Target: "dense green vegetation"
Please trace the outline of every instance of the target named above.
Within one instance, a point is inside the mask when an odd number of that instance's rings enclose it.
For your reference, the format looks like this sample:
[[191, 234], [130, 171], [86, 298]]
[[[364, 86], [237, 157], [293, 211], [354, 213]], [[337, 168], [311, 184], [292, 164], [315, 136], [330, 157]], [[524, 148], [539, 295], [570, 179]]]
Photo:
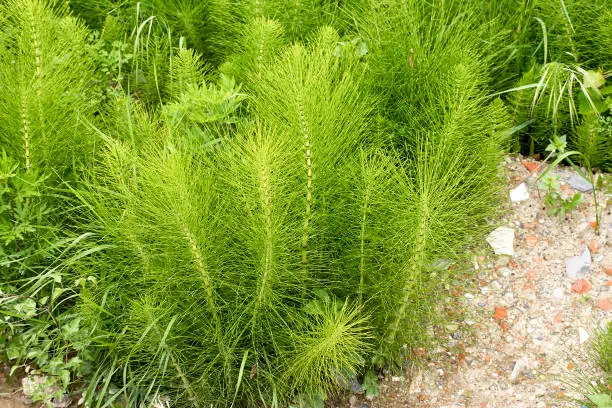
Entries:
[[0, 314], [0, 350], [11, 365], [29, 364], [47, 378], [38, 398], [46, 402], [68, 391], [82, 394], [87, 406], [148, 406], [166, 400], [173, 406], [316, 406], [328, 395], [357, 379], [372, 386], [375, 371], [401, 366], [415, 348], [431, 343], [444, 317], [442, 298], [452, 273], [447, 265], [461, 260], [466, 248], [489, 230], [500, 192], [498, 169], [504, 151], [542, 152], [553, 136], [566, 134], [571, 147], [595, 167], [612, 167], [611, 85], [606, 85], [612, 17], [603, 0], [566, 2], [557, 0], [431, 1], [411, 0], [299, 1], [96, 1], [0, 0]]

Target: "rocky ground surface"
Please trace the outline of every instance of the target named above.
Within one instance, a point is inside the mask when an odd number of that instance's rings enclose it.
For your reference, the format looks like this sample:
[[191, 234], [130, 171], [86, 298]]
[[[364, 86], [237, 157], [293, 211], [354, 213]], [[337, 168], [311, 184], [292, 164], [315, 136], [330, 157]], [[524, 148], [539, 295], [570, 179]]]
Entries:
[[[370, 400], [358, 393], [330, 405], [354, 408], [445, 407], [510, 408], [579, 407], [574, 399], [579, 398], [582, 385], [600, 376], [589, 357], [595, 332], [605, 326], [612, 314], [612, 209], [608, 188], [608, 204], [605, 191], [599, 194], [601, 213], [599, 233], [594, 230], [595, 212], [593, 193], [583, 193], [584, 202], [561, 218], [551, 216], [544, 203], [546, 192], [538, 187], [536, 177], [543, 169], [537, 169], [539, 163], [520, 157], [507, 157], [505, 162], [508, 196], [508, 207], [504, 217], [494, 223], [503, 228], [496, 238], [512, 238], [511, 242], [497, 246], [498, 252], [514, 252], [510, 255], [495, 254], [491, 247], [473, 255], [471, 272], [463, 290], [454, 292], [448, 299], [449, 306], [463, 310], [445, 329], [448, 338], [436, 350], [416, 350], [421, 360], [410, 366], [402, 376], [389, 375], [380, 382], [380, 395]], [[19, 392], [18, 384], [7, 384], [7, 373], [0, 372], [0, 408], [21, 408], [29, 406], [27, 396]], [[552, 170], [559, 179], [560, 193], [563, 198], [571, 197], [581, 187], [573, 171], [566, 168]]]
[[30, 407], [30, 400], [21, 391], [20, 382], [20, 378], [12, 378], [10, 375], [10, 370], [6, 367], [0, 366], [0, 408], [23, 408]]
[[[403, 376], [388, 376], [380, 383], [380, 396], [369, 400], [355, 393], [346, 404], [352, 408], [442, 407], [510, 408], [579, 407], [580, 390], [584, 390], [583, 385], [601, 376], [589, 358], [596, 331], [605, 327], [612, 314], [612, 201], [606, 191], [598, 194], [602, 216], [599, 232], [595, 232], [595, 210], [592, 192], [582, 193], [584, 202], [563, 217], [551, 216], [544, 202], [546, 191], [540, 188], [536, 178], [542, 171], [534, 160], [518, 156], [505, 158], [508, 196], [508, 211], [499, 224], [511, 236], [513, 231], [512, 255], [496, 255], [490, 247], [473, 258], [473, 283], [467, 285], [465, 291], [453, 294], [464, 304], [465, 314], [446, 327], [448, 335], [444, 345], [435, 350], [420, 351], [427, 356], [408, 369]], [[558, 167], [550, 172], [558, 177], [561, 197], [568, 198], [583, 188], [574, 170]]]

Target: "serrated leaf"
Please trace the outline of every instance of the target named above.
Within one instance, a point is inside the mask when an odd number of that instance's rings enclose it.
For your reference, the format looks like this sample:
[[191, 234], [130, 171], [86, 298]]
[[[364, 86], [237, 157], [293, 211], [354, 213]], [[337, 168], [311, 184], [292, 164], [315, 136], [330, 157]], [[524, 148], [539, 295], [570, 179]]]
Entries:
[[67, 340], [71, 340], [76, 338], [76, 336], [79, 332], [81, 319], [79, 318], [75, 318], [68, 323], [62, 326], [62, 332], [64, 336]]
[[65, 370], [61, 370], [60, 375], [60, 376], [62, 383], [64, 389], [67, 389], [70, 383], [70, 381], [71, 375], [69, 370], [63, 369]]
[[14, 339], [15, 340], [11, 341], [6, 349], [7, 358], [10, 360], [14, 360], [18, 359], [21, 354], [22, 349], [22, 345], [17, 341]]
[[60, 288], [55, 288], [53, 291], [52, 296], [52, 300], [56, 300], [65, 290], [66, 289]]

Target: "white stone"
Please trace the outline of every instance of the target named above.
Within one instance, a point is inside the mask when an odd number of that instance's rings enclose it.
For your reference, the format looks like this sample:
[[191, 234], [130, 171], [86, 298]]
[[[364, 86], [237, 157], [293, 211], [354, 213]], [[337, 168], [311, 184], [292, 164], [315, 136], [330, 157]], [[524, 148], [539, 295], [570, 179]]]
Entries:
[[[509, 378], [510, 382], [514, 383], [518, 382], [519, 377], [522, 370], [528, 367], [529, 362], [526, 356], [524, 356], [517, 360], [516, 362]], [[517, 396], [518, 398], [518, 393]]]
[[518, 202], [528, 200], [530, 197], [528, 189], [526, 184], [525, 183], [521, 183], [520, 185], [510, 191], [510, 198], [512, 202]]
[[493, 249], [497, 255], [505, 255], [514, 256], [514, 238], [515, 232], [513, 228], [503, 227], [498, 227], [490, 233], [486, 239]]
[[583, 276], [589, 273], [591, 268], [591, 255], [588, 248], [585, 247], [580, 255], [576, 256], [566, 259], [566, 272], [567, 276], [574, 279], [580, 276]]
[[593, 185], [582, 177], [576, 174], [571, 174], [568, 180], [568, 182], [572, 188], [582, 192], [589, 192], [593, 190]]
[[555, 298], [560, 299], [564, 297], [564, 290], [562, 287], [558, 287], [553, 290], [552, 296]]
[[584, 328], [580, 327], [579, 330], [579, 341], [580, 345], [584, 344], [589, 338], [590, 337], [586, 330]]

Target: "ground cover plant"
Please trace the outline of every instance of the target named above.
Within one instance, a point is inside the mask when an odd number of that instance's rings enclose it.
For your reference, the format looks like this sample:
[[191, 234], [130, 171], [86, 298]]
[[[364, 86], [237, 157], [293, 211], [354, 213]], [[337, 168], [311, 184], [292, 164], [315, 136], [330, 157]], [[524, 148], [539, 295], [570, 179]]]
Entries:
[[[546, 10], [547, 2], [521, 8], [525, 33], [514, 36], [513, 48], [500, 48], [510, 34], [498, 27], [515, 23], [505, 2], [396, 1], [300, 2], [287, 7], [286, 2], [59, 2], [43, 0], [6, 0], [0, 4], [0, 199], [0, 313], [0, 349], [12, 367], [27, 366], [38, 389], [35, 398], [49, 404], [68, 393], [79, 394], [86, 406], [288, 406], [317, 406], [339, 389], [359, 383], [374, 395], [378, 371], [401, 368], [415, 349], [432, 344], [444, 320], [443, 300], [450, 265], [463, 257], [466, 248], [486, 233], [500, 193], [498, 171], [503, 152], [517, 143], [541, 143], [532, 131], [547, 117], [541, 101], [550, 97], [552, 129], [576, 131], [570, 139], [591, 165], [609, 164], [609, 111], [604, 74], [565, 61], [536, 63], [537, 35], [548, 35], [532, 14], [551, 16], [571, 31], [571, 10], [559, 15]], [[576, 49], [585, 50], [584, 65], [608, 61], [579, 41], [604, 42], [607, 31], [597, 28], [595, 40], [576, 36]], [[549, 78], [554, 73], [575, 75], [568, 79]], [[522, 78], [508, 68], [519, 64]]]

